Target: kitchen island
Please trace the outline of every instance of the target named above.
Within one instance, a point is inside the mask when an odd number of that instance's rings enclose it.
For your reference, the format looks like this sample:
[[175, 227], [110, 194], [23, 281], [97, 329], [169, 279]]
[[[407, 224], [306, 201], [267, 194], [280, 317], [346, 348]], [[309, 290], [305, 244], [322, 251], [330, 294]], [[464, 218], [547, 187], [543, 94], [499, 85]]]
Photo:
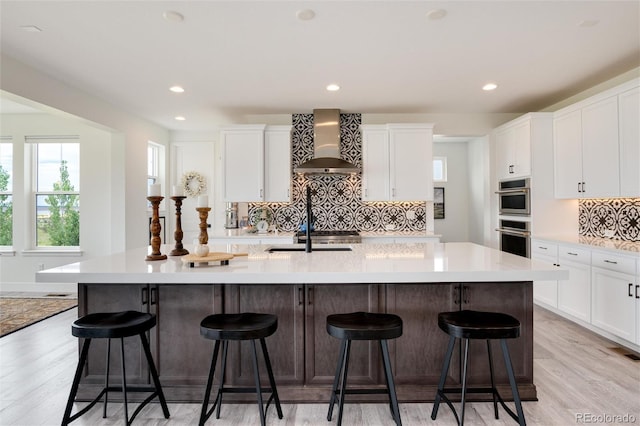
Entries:
[[[521, 397], [527, 400], [537, 399], [533, 375], [533, 312], [532, 281], [566, 279], [568, 272], [545, 264], [469, 243], [416, 244], [353, 244], [350, 251], [268, 252], [269, 246], [260, 245], [223, 247], [248, 254], [231, 259], [228, 265], [196, 263], [192, 268], [179, 257], [158, 261], [145, 261], [148, 247], [37, 272], [38, 282], [78, 282], [79, 316], [93, 312], [133, 309], [155, 313], [159, 320], [150, 337], [161, 381], [169, 400], [199, 402], [203, 395], [213, 344], [199, 336], [199, 322], [211, 313], [266, 312], [278, 315], [278, 331], [267, 340], [281, 400], [291, 402], [328, 402], [339, 349], [339, 341], [327, 335], [325, 319], [331, 313], [362, 311], [395, 313], [404, 320], [404, 336], [389, 342], [399, 401], [433, 401], [448, 336], [437, 327], [438, 312], [465, 309], [502, 311], [517, 317], [522, 323], [521, 338], [509, 342]], [[379, 359], [379, 350], [375, 342], [362, 342], [353, 345], [350, 369], [350, 385], [385, 385]], [[253, 379], [248, 345], [230, 345], [227, 384], [250, 386]], [[103, 342], [95, 342], [83, 383], [87, 396], [101, 386], [104, 367]], [[486, 348], [483, 342], [474, 342], [468, 380], [470, 384], [487, 384], [489, 376], [486, 364]], [[129, 381], [144, 383], [149, 380], [138, 343], [131, 339], [127, 364]], [[498, 387], [507, 397], [511, 394], [500, 360], [496, 358]], [[449, 384], [460, 382], [459, 355], [450, 368]], [[171, 247], [163, 245], [161, 252], [169, 252]], [[376, 400], [375, 396], [363, 396], [364, 400]]]

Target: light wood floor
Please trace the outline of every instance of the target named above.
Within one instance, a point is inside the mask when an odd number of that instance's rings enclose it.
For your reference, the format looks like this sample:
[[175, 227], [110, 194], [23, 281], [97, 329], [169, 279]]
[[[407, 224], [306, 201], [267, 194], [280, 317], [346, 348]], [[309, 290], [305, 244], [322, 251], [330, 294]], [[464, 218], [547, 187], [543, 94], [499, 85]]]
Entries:
[[[534, 380], [538, 388], [539, 402], [523, 402], [526, 420], [529, 425], [624, 424], [612, 417], [599, 422], [585, 416], [634, 416], [631, 423], [640, 424], [640, 362], [631, 360], [613, 349], [615, 345], [541, 308], [535, 308]], [[78, 313], [74, 309], [0, 339], [0, 425], [56, 425], [60, 423], [77, 360], [77, 342], [70, 332], [70, 325]], [[283, 405], [284, 418], [279, 421], [272, 406], [269, 411], [268, 424], [281, 426], [298, 425], [327, 425], [337, 422], [335, 413], [333, 423], [326, 422], [327, 404]], [[197, 425], [199, 404], [168, 404], [172, 417], [168, 420], [164, 419], [158, 404], [150, 404], [135, 420], [134, 425]], [[344, 419], [344, 425], [392, 425], [387, 404], [346, 404]], [[403, 425], [456, 424], [449, 409], [442, 404], [437, 421], [430, 420], [431, 404], [400, 404]], [[210, 419], [208, 425], [253, 425], [260, 424], [256, 405], [223, 405], [221, 420]], [[501, 409], [500, 421], [493, 419], [491, 403], [469, 403], [465, 418], [468, 425], [510, 425], [515, 424]], [[72, 424], [77, 425], [122, 425], [122, 404], [114, 403], [109, 406], [109, 418], [102, 419], [100, 405]]]

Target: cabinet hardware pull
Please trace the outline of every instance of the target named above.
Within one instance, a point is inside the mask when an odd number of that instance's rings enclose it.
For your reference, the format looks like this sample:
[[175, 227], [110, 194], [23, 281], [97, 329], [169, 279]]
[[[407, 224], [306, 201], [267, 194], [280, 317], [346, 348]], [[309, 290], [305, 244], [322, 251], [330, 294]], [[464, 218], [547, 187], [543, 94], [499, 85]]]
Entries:
[[639, 293], [638, 291], [640, 287], [640, 285], [636, 285], [635, 288], [635, 297], [636, 299], [640, 299]]
[[156, 305], [157, 301], [157, 289], [154, 287], [152, 287], [151, 290], [150, 305]]
[[468, 286], [464, 286], [462, 287], [463, 291], [463, 302], [464, 304], [468, 304], [469, 302], [469, 288]]
[[262, 199], [263, 197], [263, 189], [260, 189], [259, 197]]
[[612, 261], [605, 259], [604, 262], [606, 263], [613, 264], [617, 264], [617, 261]]
[[392, 197], [395, 197], [396, 195], [396, 189], [394, 188], [392, 188]]
[[567, 252], [568, 255], [576, 256], [579, 254], [571, 252]]
[[298, 287], [298, 305], [302, 305], [303, 303], [303, 289], [300, 285], [300, 287]]
[[628, 288], [628, 295], [629, 297], [633, 297], [632, 291], [633, 283], [629, 283]]
[[309, 287], [308, 290], [308, 305], [311, 305], [312, 303], [312, 301], [313, 287]]
[[538, 248], [543, 250], [547, 250], [548, 248], [547, 247], [539, 246]]
[[142, 305], [144, 305], [148, 304], [149, 299], [148, 296], [148, 288], [143, 286], [141, 294], [142, 301]]
[[457, 305], [461, 304], [460, 295], [460, 289], [457, 285], [455, 288], [454, 286], [454, 304]]
[[582, 192], [581, 189], [581, 183], [579, 182], [577, 183], [578, 187], [578, 191], [579, 193]]

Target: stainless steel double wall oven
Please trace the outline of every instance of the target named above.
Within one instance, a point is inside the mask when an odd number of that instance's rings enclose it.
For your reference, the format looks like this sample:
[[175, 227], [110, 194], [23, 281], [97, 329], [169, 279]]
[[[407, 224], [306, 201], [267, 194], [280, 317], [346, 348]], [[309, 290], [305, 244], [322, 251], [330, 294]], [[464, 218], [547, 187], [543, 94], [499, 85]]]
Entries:
[[499, 228], [497, 228], [500, 238], [500, 250], [525, 257], [530, 257], [530, 179], [527, 178], [500, 181], [498, 191], [497, 191], [499, 202]]

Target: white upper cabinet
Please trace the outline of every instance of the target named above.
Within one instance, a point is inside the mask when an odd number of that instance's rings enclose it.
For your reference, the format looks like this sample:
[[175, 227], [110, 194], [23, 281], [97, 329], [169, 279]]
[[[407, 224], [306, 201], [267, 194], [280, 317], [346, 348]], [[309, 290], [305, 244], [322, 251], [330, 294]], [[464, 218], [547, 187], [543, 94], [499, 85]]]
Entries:
[[619, 95], [618, 99], [619, 125], [620, 161], [620, 195], [623, 197], [640, 197], [640, 191], [640, 145], [640, 88], [636, 87]]
[[221, 131], [221, 142], [223, 173], [223, 200], [230, 202], [264, 202], [289, 201], [291, 178], [290, 126], [240, 125], [224, 127]]
[[638, 81], [635, 80], [558, 111], [554, 115], [554, 182], [556, 198], [579, 198], [636, 197], [640, 196], [640, 176], [637, 165], [640, 160], [639, 111]]
[[523, 177], [528, 177], [531, 173], [531, 149], [530, 145], [531, 137], [531, 127], [529, 119], [517, 120], [497, 129], [495, 134], [496, 142], [496, 173], [498, 180]]
[[361, 125], [363, 141], [362, 201], [417, 201], [433, 199], [433, 157], [432, 152], [433, 124], [390, 124], [386, 125]]

